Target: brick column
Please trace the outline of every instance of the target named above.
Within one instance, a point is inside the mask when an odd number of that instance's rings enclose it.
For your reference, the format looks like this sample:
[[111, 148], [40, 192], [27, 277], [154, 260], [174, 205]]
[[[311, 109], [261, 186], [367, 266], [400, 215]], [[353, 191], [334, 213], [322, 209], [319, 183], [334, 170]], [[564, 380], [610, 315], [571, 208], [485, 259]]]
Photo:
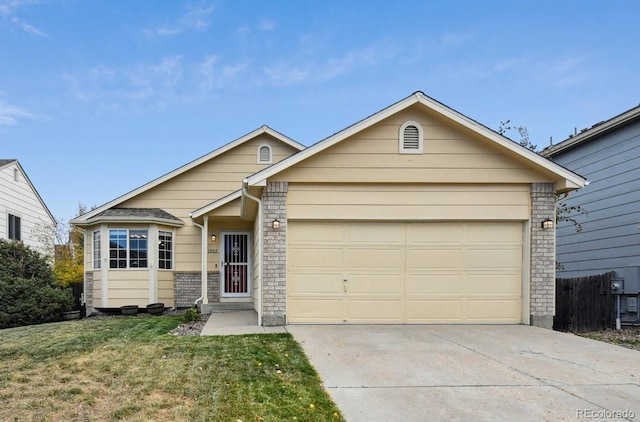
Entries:
[[[531, 187], [531, 235], [530, 278], [530, 324], [536, 326], [552, 329], [555, 312], [555, 243], [556, 239], [555, 218], [555, 185], [551, 183], [534, 183]], [[554, 228], [546, 230], [541, 228], [541, 222], [547, 218], [554, 220]]]
[[[264, 189], [262, 197], [263, 205], [263, 247], [262, 308], [262, 322], [264, 326], [286, 325], [286, 234], [287, 230], [286, 209], [286, 199], [288, 188], [288, 182], [268, 182]], [[280, 221], [280, 229], [273, 229], [273, 223], [276, 219]]]

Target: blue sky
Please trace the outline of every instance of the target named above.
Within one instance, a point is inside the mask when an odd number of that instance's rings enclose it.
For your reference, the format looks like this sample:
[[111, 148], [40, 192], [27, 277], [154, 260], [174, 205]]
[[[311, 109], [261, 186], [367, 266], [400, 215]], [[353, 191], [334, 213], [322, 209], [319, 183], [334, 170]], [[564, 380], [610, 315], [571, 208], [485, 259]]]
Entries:
[[532, 141], [543, 148], [552, 136], [556, 143], [574, 132], [640, 104], [640, 33], [637, 29], [640, 1], [512, 1], [375, 1], [307, 1], [7, 0], [0, 0], [0, 158], [17, 158], [56, 218], [67, 220], [75, 215], [79, 203], [98, 206], [265, 124], [308, 146], [419, 90], [495, 130], [504, 119], [528, 128]]

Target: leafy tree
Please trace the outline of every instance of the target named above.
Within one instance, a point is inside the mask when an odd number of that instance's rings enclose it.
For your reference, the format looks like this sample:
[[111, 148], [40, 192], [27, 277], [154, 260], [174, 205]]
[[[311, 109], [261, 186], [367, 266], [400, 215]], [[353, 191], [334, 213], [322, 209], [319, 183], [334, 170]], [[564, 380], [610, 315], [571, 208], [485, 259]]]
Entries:
[[0, 239], [0, 328], [4, 328], [55, 321], [59, 320], [62, 312], [71, 310], [73, 305], [73, 297], [70, 291], [61, 287], [56, 281], [47, 257], [41, 253], [19, 242]]
[[514, 141], [528, 149], [534, 152], [537, 152], [537, 145], [533, 144], [530, 140], [528, 131], [526, 127], [522, 126], [515, 126], [510, 124], [510, 120], [501, 121], [498, 129], [498, 133], [512, 140], [514, 140], [507, 136], [507, 133], [514, 131], [516, 131], [520, 138], [518, 141]]
[[[58, 219], [59, 223], [55, 225], [43, 224], [37, 225], [34, 231], [38, 239], [44, 246], [42, 252], [48, 256], [53, 258], [53, 269], [56, 280], [63, 286], [68, 286], [75, 283], [82, 283], [84, 278], [84, 236], [83, 232], [70, 226], [66, 220]], [[86, 206], [79, 204], [77, 216], [84, 214], [87, 210]]]

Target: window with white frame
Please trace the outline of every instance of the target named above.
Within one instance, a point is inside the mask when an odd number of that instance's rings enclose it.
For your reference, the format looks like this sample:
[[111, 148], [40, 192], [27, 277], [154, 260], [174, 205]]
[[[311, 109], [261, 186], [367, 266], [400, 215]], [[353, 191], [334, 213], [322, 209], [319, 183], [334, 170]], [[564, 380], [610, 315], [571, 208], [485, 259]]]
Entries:
[[159, 231], [158, 254], [158, 268], [163, 269], [172, 269], [173, 247], [173, 233], [168, 231]]
[[258, 153], [257, 162], [259, 164], [271, 164], [272, 162], [272, 150], [270, 146], [265, 144], [258, 146], [258, 150], [257, 155]]
[[109, 268], [117, 268], [121, 269], [132, 268], [144, 268], [148, 267], [148, 230], [109, 229]]
[[12, 240], [21, 241], [21, 218], [12, 214], [8, 214], [8, 238]]
[[414, 121], [407, 121], [400, 127], [399, 136], [399, 153], [408, 154], [419, 154], [423, 153], [423, 133], [421, 125]]
[[93, 243], [92, 247], [93, 257], [93, 269], [101, 269], [101, 235], [100, 231], [93, 231]]

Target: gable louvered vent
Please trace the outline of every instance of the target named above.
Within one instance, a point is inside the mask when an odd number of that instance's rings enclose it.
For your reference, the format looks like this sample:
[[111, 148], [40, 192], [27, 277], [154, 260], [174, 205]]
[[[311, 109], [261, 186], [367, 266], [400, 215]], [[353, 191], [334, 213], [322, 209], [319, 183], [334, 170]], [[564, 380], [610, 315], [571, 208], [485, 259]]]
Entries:
[[267, 145], [263, 145], [259, 147], [258, 152], [258, 163], [271, 163], [272, 159], [271, 152], [271, 148]]
[[399, 132], [399, 153], [404, 154], [423, 154], [423, 133], [422, 126], [415, 121], [408, 121], [401, 125]]
[[420, 150], [419, 134], [418, 127], [411, 125], [405, 128], [404, 131], [403, 148], [406, 150]]

